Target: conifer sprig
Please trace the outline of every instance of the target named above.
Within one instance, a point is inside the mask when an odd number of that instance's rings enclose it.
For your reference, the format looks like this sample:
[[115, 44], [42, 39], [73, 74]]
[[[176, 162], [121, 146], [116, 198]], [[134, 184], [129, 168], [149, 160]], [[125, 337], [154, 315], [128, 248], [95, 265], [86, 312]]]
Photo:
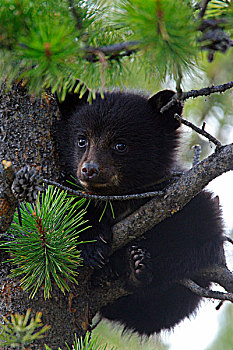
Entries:
[[[91, 337], [90, 333], [88, 331], [85, 336], [86, 337], [80, 337], [79, 340], [75, 334], [75, 339], [72, 348], [70, 348], [67, 344], [67, 349], [70, 350], [105, 350], [109, 349], [110, 350], [114, 350], [115, 348], [113, 347], [109, 348], [109, 346], [105, 345], [100, 345], [100, 343], [98, 337]], [[45, 349], [48, 350], [52, 350], [51, 348], [46, 345], [45, 344]], [[58, 350], [62, 350], [60, 347]]]
[[23, 289], [30, 292], [30, 297], [33, 298], [41, 285], [44, 284], [44, 295], [45, 299], [51, 297], [52, 286], [53, 280], [62, 291], [62, 292], [69, 291], [69, 282], [77, 284], [77, 269], [82, 263], [80, 252], [77, 247], [78, 243], [77, 239], [80, 232], [87, 228], [84, 224], [88, 221], [83, 221], [84, 209], [79, 208], [86, 200], [75, 201], [64, 192], [49, 186], [47, 191], [40, 196], [39, 194], [36, 204], [23, 203], [21, 208], [22, 226], [20, 224], [18, 213], [15, 214], [14, 221], [11, 226], [9, 232], [15, 239], [2, 244], [3, 248], [10, 253], [10, 261], [15, 266], [12, 270], [11, 277], [21, 277], [21, 285]]
[[[0, 11], [1, 32], [0, 39], [0, 83], [6, 79], [9, 85], [15, 79], [24, 79], [27, 83], [28, 91], [37, 94], [43, 89], [50, 88], [63, 99], [67, 91], [72, 89], [78, 77], [82, 87], [81, 95], [89, 88], [89, 101], [97, 89], [135, 87], [139, 75], [146, 74], [142, 77], [147, 83], [164, 81], [168, 76], [178, 82], [180, 76], [197, 71], [199, 54], [203, 47], [203, 41], [199, 40], [201, 19], [199, 18], [193, 1], [187, 0], [120, 0], [106, 2], [102, 0], [62, 0], [58, 1], [2, 0]], [[233, 8], [231, 0], [211, 0], [204, 14], [204, 19], [220, 20], [219, 25], [231, 41], [232, 33]], [[128, 42], [137, 44], [129, 47], [123, 45]], [[215, 45], [214, 51], [224, 51], [220, 49]], [[232, 46], [230, 40], [226, 48]], [[205, 39], [209, 41], [210, 32]], [[120, 48], [122, 44], [122, 49], [116, 51], [116, 47]], [[222, 34], [222, 42], [226, 39]]]
[[41, 321], [42, 313], [40, 312], [36, 313], [35, 317], [31, 317], [30, 313], [30, 309], [28, 309], [25, 315], [13, 314], [10, 319], [3, 317], [4, 324], [0, 324], [0, 346], [10, 346], [11, 348], [24, 349], [26, 345], [30, 344], [36, 339], [42, 338], [44, 333], [50, 329], [50, 326], [43, 326]]
[[144, 60], [149, 63], [148, 68], [153, 66], [154, 73], [158, 74], [163, 81], [168, 75], [176, 80], [180, 71], [185, 72], [192, 70], [197, 54], [197, 47], [195, 40], [197, 25], [194, 20], [194, 10], [187, 1], [181, 1], [151, 0], [144, 1], [136, 0], [125, 0], [119, 2], [117, 15], [114, 20], [122, 23], [130, 29], [133, 33], [131, 40], [141, 40], [141, 47], [144, 52]]

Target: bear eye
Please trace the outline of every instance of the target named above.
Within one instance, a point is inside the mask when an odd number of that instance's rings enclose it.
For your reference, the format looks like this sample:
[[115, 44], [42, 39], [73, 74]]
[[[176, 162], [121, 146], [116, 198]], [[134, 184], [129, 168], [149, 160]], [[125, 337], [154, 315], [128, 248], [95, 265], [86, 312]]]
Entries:
[[79, 137], [78, 140], [78, 145], [81, 149], [82, 148], [86, 147], [88, 143], [86, 138], [84, 137]]
[[118, 142], [120, 143], [115, 144], [114, 149], [119, 152], [125, 152], [127, 148], [126, 144], [124, 143]]

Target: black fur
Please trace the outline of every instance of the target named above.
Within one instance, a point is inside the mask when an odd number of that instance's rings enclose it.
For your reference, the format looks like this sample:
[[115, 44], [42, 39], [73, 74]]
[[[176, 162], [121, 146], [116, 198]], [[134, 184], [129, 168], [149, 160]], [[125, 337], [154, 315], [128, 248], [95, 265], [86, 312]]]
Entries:
[[[224, 264], [221, 214], [217, 204], [210, 193], [203, 191], [179, 212], [154, 227], [140, 239], [110, 256], [112, 235], [111, 226], [143, 204], [147, 200], [136, 200], [112, 202], [115, 215], [114, 220], [109, 206], [99, 223], [104, 204], [90, 202], [87, 215], [92, 228], [82, 233], [82, 240], [95, 239], [97, 243], [83, 244], [84, 263], [98, 269], [105, 265], [110, 266], [117, 274], [124, 275], [133, 294], [121, 298], [114, 303], [103, 308], [102, 315], [110, 320], [119, 321], [127, 328], [148, 335], [161, 330], [171, 328], [197, 308], [200, 298], [176, 282], [184, 278], [194, 278], [195, 272], [214, 264]], [[103, 99], [98, 95], [91, 105], [86, 102], [87, 94], [81, 99], [71, 92], [63, 103], [59, 103], [62, 116], [57, 129], [58, 149], [62, 168], [67, 177], [74, 176], [85, 189], [92, 193], [107, 195], [145, 192], [149, 190], [161, 189], [166, 184], [165, 180], [176, 165], [176, 151], [179, 139], [179, 122], [173, 117], [174, 113], [182, 114], [182, 107], [179, 103], [163, 114], [159, 112], [161, 107], [167, 103], [174, 93], [168, 90], [160, 92], [149, 99], [136, 94], [115, 92], [105, 94]], [[196, 281], [204, 286], [209, 285], [208, 281], [199, 280]]]

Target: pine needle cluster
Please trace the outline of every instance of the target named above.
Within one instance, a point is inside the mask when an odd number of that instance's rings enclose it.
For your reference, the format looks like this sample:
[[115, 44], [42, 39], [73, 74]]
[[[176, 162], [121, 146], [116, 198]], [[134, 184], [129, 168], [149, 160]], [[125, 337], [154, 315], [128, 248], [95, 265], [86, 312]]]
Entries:
[[3, 322], [5, 323], [0, 324], [0, 346], [11, 346], [11, 348], [25, 349], [25, 346], [31, 344], [34, 340], [43, 338], [45, 332], [47, 332], [50, 328], [50, 326], [43, 326], [41, 319], [42, 313], [40, 312], [36, 313], [35, 317], [30, 317], [30, 309], [27, 309], [26, 315], [22, 315], [16, 314], [11, 315], [10, 320], [3, 316]]
[[185, 73], [193, 68], [198, 51], [196, 42], [195, 41], [197, 26], [195, 22], [195, 12], [188, 1], [180, 1], [148, 0], [146, 1], [134, 0], [119, 1], [118, 8], [118, 21], [124, 23], [132, 32], [132, 38], [141, 42], [141, 47], [143, 50], [143, 58], [148, 64], [149, 73], [157, 74], [163, 81], [168, 74], [172, 78], [177, 79], [179, 71]]
[[54, 188], [50, 185], [47, 191], [41, 195], [39, 194], [36, 204], [23, 203], [20, 212], [15, 214], [13, 222], [8, 232], [14, 239], [4, 243], [0, 246], [10, 253], [11, 258], [9, 260], [14, 267], [11, 274], [12, 277], [21, 277], [21, 285], [23, 289], [30, 292], [30, 297], [33, 298], [41, 285], [43, 285], [45, 299], [50, 297], [54, 281], [63, 293], [70, 290], [69, 282], [77, 284], [78, 267], [83, 263], [78, 248], [78, 234], [86, 228], [86, 222], [83, 218], [85, 211], [79, 207], [86, 201], [82, 199], [76, 202], [63, 191]]
[[[101, 346], [99, 341], [98, 337], [91, 337], [91, 335], [88, 331], [83, 339], [83, 337], [77, 339], [77, 337], [75, 334], [75, 339], [72, 348], [70, 348], [67, 344], [67, 349], [70, 350], [105, 350], [109, 349], [110, 350], [114, 350], [114, 347], [109, 348], [107, 345]], [[45, 344], [45, 349], [48, 350], [52, 350], [51, 348], [46, 345]], [[59, 348], [58, 350], [63, 350]]]

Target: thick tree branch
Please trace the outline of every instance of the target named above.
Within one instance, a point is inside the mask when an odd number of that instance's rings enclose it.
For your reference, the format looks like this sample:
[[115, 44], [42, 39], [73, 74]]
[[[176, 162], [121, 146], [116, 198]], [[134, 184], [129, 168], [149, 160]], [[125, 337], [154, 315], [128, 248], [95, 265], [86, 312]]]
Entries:
[[177, 181], [167, 187], [165, 195], [161, 198], [154, 198], [148, 202], [131, 215], [113, 226], [113, 235], [114, 239], [113, 246], [115, 250], [139, 236], [163, 220], [181, 209], [205, 187], [211, 180], [230, 170], [233, 170], [233, 144], [229, 144], [221, 147], [214, 153], [207, 158], [200, 162], [194, 167], [183, 173]]

